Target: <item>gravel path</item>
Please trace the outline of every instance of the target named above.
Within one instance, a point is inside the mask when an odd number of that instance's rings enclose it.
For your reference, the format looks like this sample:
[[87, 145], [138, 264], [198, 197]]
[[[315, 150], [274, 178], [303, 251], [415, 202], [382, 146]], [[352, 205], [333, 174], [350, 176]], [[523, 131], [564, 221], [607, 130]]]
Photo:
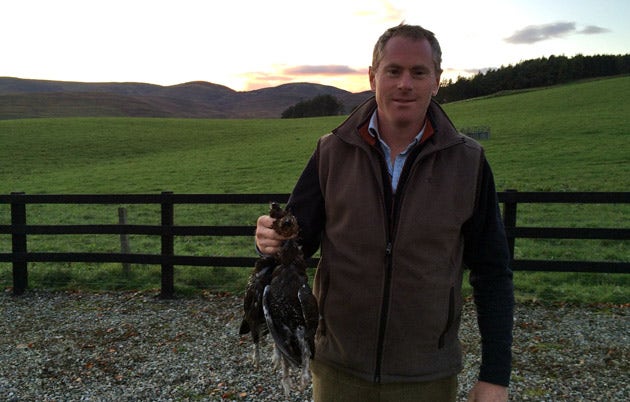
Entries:
[[[241, 315], [241, 300], [235, 296], [208, 294], [201, 297], [160, 300], [147, 293], [114, 293], [100, 294], [30, 291], [20, 297], [14, 297], [8, 292], [0, 293], [0, 401], [281, 401], [286, 400], [281, 390], [278, 373], [272, 371], [269, 364], [271, 349], [268, 342], [263, 350], [263, 367], [255, 372], [250, 362], [251, 347], [249, 338], [237, 336]], [[627, 306], [586, 307], [528, 304], [517, 306], [515, 321], [514, 368], [510, 393], [512, 401], [630, 401], [630, 323]], [[473, 305], [469, 301], [465, 307], [461, 336], [466, 353], [465, 368], [460, 376], [461, 398], [474, 380], [479, 359], [478, 342]], [[290, 401], [309, 401], [312, 393], [308, 390], [291, 394]]]

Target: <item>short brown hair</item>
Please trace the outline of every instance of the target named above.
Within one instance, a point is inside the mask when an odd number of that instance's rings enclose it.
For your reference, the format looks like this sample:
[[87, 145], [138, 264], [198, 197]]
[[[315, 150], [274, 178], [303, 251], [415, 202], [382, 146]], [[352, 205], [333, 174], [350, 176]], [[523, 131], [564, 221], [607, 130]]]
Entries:
[[390, 39], [396, 36], [400, 36], [416, 40], [426, 39], [429, 43], [432, 49], [435, 72], [440, 73], [442, 72], [441, 65], [442, 57], [442, 53], [440, 45], [434, 33], [417, 25], [408, 25], [403, 22], [397, 26], [390, 28], [383, 33], [375, 44], [373, 52], [372, 68], [376, 70], [383, 56], [383, 53], [385, 46]]

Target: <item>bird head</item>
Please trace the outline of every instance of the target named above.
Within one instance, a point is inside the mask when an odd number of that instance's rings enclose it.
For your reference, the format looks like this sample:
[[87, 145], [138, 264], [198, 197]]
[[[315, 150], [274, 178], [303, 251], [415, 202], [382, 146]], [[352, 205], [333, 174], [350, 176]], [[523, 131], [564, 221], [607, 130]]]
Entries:
[[277, 219], [283, 217], [285, 214], [284, 210], [280, 208], [280, 207], [279, 203], [275, 202], [271, 202], [270, 205], [270, 209], [269, 214], [272, 218]]

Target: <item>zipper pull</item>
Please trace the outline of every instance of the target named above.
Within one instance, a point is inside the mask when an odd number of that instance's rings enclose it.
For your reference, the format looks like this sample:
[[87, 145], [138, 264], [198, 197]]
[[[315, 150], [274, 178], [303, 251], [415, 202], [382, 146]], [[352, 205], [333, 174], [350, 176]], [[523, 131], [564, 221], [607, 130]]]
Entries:
[[388, 256], [391, 255], [392, 251], [392, 243], [390, 242], [388, 242], [386, 248], [385, 252], [387, 257]]

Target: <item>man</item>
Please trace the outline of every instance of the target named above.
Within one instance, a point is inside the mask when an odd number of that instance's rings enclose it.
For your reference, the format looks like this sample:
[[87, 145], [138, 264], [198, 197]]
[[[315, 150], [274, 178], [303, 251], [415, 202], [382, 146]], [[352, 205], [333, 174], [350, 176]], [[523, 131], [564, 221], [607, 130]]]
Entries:
[[[298, 219], [304, 254], [310, 256], [321, 246], [321, 256], [313, 287], [321, 313], [313, 365], [313, 394], [316, 401], [454, 401], [457, 393], [457, 373], [463, 368], [458, 333], [462, 309], [461, 285], [464, 266], [469, 268], [482, 340], [482, 360], [478, 381], [470, 392], [468, 401], [506, 401], [510, 373], [513, 311], [513, 287], [506, 239], [500, 216], [492, 174], [480, 145], [458, 133], [444, 112], [431, 98], [438, 93], [441, 71], [441, 49], [433, 33], [418, 26], [401, 24], [386, 31], [376, 43], [369, 78], [375, 96], [357, 108], [341, 125], [319, 140], [315, 151], [294, 188], [287, 206]], [[256, 245], [262, 254], [273, 254], [285, 240], [271, 229], [272, 218], [263, 215], [257, 220]]]

